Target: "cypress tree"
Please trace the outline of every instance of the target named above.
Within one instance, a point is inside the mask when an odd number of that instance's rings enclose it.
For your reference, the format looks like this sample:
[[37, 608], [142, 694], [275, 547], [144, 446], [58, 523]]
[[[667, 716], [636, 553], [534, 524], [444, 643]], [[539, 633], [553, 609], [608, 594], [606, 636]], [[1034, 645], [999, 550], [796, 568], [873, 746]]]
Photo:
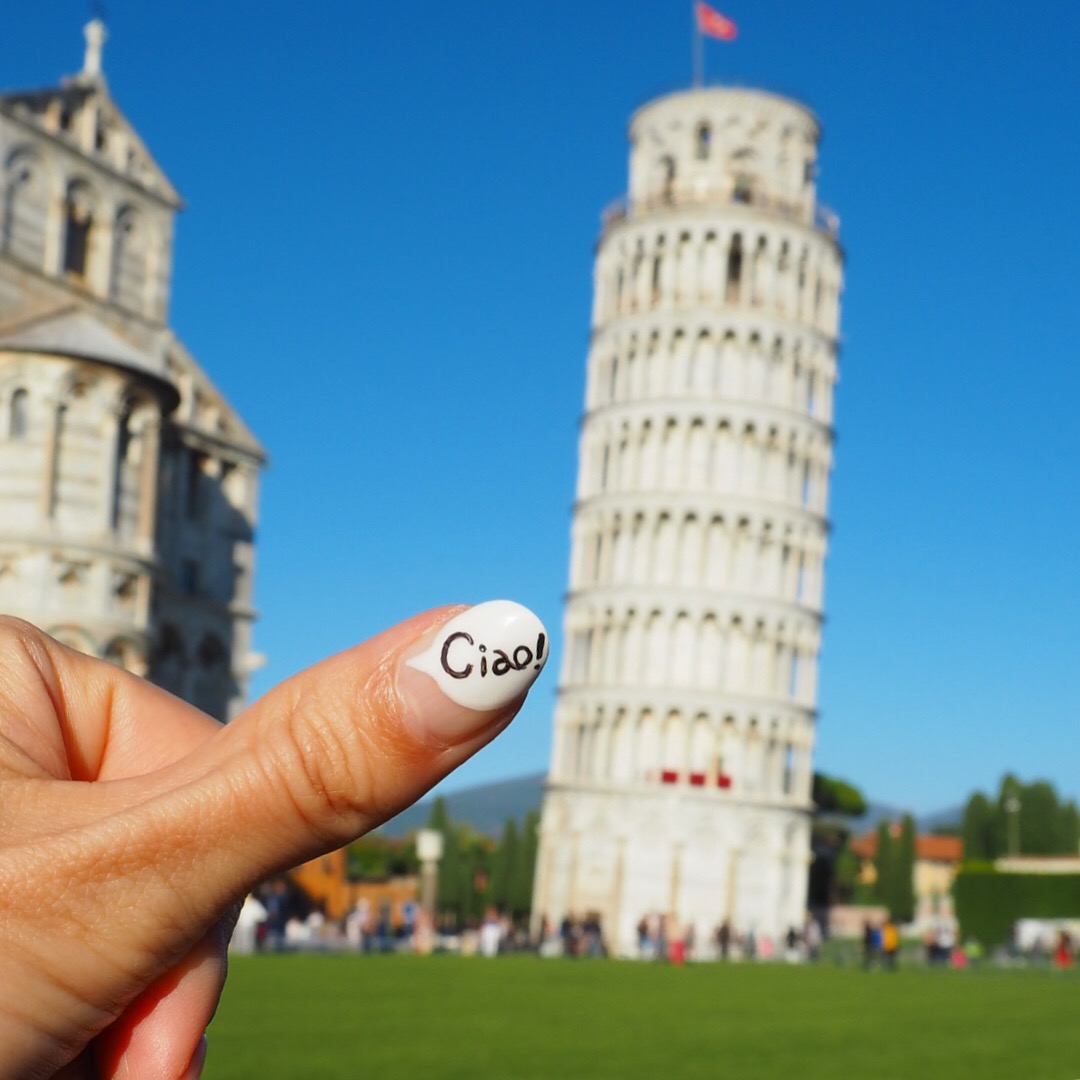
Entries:
[[462, 895], [461, 884], [462, 864], [458, 832], [452, 822], [444, 800], [441, 796], [434, 803], [429, 818], [428, 827], [441, 833], [443, 837], [443, 855], [439, 865], [437, 897], [437, 908], [441, 913], [454, 915], [455, 921], [461, 912]]
[[521, 918], [530, 915], [538, 848], [539, 812], [532, 809], [525, 817], [519, 849], [520, 853], [519, 867], [514, 876], [514, 887], [511, 904], [514, 913]]
[[516, 822], [511, 818], [505, 822], [501, 839], [493, 855], [490, 896], [491, 901], [501, 912], [510, 912], [514, 895], [514, 876], [517, 869], [519, 841]]
[[996, 856], [993, 821], [994, 810], [986, 796], [980, 792], [976, 792], [969, 799], [965, 808], [962, 825], [962, 837], [964, 848], [964, 860], [969, 862], [976, 861], [992, 861]]
[[877, 834], [877, 853], [875, 861], [876, 877], [874, 888], [874, 898], [878, 903], [888, 906], [892, 899], [893, 865], [893, 844], [889, 822], [883, 821], [879, 823]]
[[916, 902], [914, 886], [914, 876], [916, 852], [916, 829], [913, 817], [909, 814], [903, 818], [899, 840], [894, 849], [891, 876], [891, 900], [889, 905], [894, 918], [901, 922], [907, 923], [914, 919]]

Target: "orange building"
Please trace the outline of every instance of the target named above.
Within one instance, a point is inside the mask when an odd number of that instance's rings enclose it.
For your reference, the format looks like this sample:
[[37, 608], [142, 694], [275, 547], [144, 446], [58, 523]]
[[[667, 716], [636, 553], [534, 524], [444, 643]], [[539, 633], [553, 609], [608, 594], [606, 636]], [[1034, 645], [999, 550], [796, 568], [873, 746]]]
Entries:
[[419, 904], [419, 878], [415, 875], [404, 875], [373, 879], [349, 879], [347, 849], [343, 848], [297, 867], [288, 874], [330, 921], [342, 919], [362, 900], [366, 900], [373, 919], [378, 919], [385, 906], [388, 911], [392, 927], [397, 930], [404, 922], [403, 907], [407, 903]]
[[[919, 835], [915, 840], [914, 891], [916, 902], [915, 923], [920, 924], [942, 916], [951, 917], [953, 913], [951, 890], [956, 871], [963, 859], [963, 842], [959, 837], [931, 835]], [[878, 836], [876, 831], [853, 839], [850, 845], [851, 851], [860, 860], [859, 884], [872, 885], [877, 881], [876, 861], [878, 850]], [[893, 840], [899, 840], [901, 827], [895, 823], [889, 827]]]

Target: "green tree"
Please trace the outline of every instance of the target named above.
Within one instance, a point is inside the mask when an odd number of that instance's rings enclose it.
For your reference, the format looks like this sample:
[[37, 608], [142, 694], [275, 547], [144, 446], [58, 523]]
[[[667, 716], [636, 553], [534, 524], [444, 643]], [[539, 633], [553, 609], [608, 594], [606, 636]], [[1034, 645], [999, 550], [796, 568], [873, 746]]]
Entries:
[[894, 846], [889, 822], [881, 821], [877, 830], [877, 853], [875, 859], [876, 878], [874, 888], [874, 898], [878, 903], [888, 906], [892, 900], [894, 855]]
[[977, 791], [969, 799], [964, 812], [961, 835], [963, 840], [965, 861], [990, 861], [997, 857], [994, 820], [995, 810], [985, 795]]
[[514, 885], [511, 898], [511, 908], [517, 918], [529, 916], [531, 910], [535, 871], [538, 853], [539, 827], [539, 812], [531, 809], [525, 817], [519, 849], [520, 853], [518, 869], [514, 876]]
[[1019, 817], [1023, 804], [1023, 785], [1013, 774], [1006, 774], [1002, 779], [995, 807], [993, 830], [995, 856], [1023, 853], [1019, 843]]
[[1062, 811], [1054, 788], [1044, 780], [1022, 786], [1018, 796], [1020, 803], [1018, 814], [1019, 852], [1026, 855], [1049, 855], [1060, 854]]
[[992, 801], [979, 791], [973, 794], [967, 804], [963, 821], [964, 857], [966, 862], [987, 862], [1012, 853], [1037, 856], [1076, 855], [1080, 846], [1080, 815], [1074, 802], [1061, 802], [1052, 784], [1039, 779], [1027, 785], [1011, 774], [1006, 774], [1001, 782], [997, 799]]
[[490, 903], [490, 883], [494, 845], [488, 838], [477, 833], [470, 828], [464, 828], [458, 833], [461, 846], [461, 877], [460, 881], [461, 899], [460, 911], [462, 919], [467, 925], [476, 925], [481, 921], [487, 907]]
[[840, 814], [847, 816], [861, 816], [867, 812], [867, 803], [861, 791], [845, 781], [819, 773], [815, 773], [813, 779], [812, 798], [819, 812]]
[[1073, 855], [1080, 854], [1080, 812], [1075, 802], [1070, 801], [1062, 807], [1060, 828], [1061, 836], [1061, 852]]
[[516, 821], [511, 818], [506, 821], [500, 841], [492, 856], [490, 900], [502, 912], [511, 912], [515, 886], [514, 877], [519, 868], [519, 841]]
[[439, 864], [437, 899], [438, 910], [442, 913], [451, 915], [456, 919], [460, 916], [463, 896], [462, 887], [462, 863], [458, 831], [454, 826], [443, 798], [438, 798], [433, 805], [427, 826], [443, 835], [443, 854]]
[[845, 842], [838, 852], [834, 861], [833, 884], [835, 902], [844, 904], [851, 903], [854, 897], [858, 881], [859, 865], [859, 860], [851, 850], [849, 844]]
[[913, 817], [909, 814], [903, 817], [900, 835], [894, 847], [892, 858], [889, 907], [894, 918], [905, 923], [913, 921], [915, 913], [915, 901], [914, 878], [916, 851], [916, 829]]

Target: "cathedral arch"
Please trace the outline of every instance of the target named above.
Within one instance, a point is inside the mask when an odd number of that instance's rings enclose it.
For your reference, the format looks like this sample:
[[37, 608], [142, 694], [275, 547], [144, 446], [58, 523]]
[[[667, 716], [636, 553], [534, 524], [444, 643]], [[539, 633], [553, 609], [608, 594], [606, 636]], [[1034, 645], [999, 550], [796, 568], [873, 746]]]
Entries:
[[695, 130], [695, 156], [698, 160], [705, 161], [709, 159], [711, 155], [712, 141], [712, 126], [706, 121], [700, 121]]
[[29, 393], [24, 387], [16, 387], [10, 397], [7, 410], [7, 438], [14, 442], [21, 442], [26, 440], [29, 430]]
[[63, 644], [82, 653], [94, 657], [98, 657], [102, 655], [96, 640], [88, 631], [81, 627], [73, 624], [59, 624], [47, 628], [46, 632], [52, 637]]
[[96, 192], [86, 179], [76, 178], [69, 182], [66, 190], [63, 209], [63, 232], [62, 269], [67, 275], [82, 281], [89, 279], [92, 266], [96, 259], [98, 200]]
[[113, 228], [113, 244], [110, 279], [110, 298], [119, 305], [134, 311], [145, 310], [148, 279], [148, 264], [151, 248], [148, 225], [143, 214], [135, 206], [125, 205], [118, 210]]
[[120, 636], [113, 639], [107, 644], [102, 654], [103, 659], [125, 670], [141, 676], [146, 673], [146, 664], [142, 649], [139, 643], [132, 638]]
[[44, 166], [35, 152], [28, 148], [20, 148], [9, 155], [5, 168], [2, 228], [0, 232], [0, 248], [4, 253], [39, 269], [44, 269], [46, 243], [46, 222], [48, 214], [49, 196], [48, 184]]

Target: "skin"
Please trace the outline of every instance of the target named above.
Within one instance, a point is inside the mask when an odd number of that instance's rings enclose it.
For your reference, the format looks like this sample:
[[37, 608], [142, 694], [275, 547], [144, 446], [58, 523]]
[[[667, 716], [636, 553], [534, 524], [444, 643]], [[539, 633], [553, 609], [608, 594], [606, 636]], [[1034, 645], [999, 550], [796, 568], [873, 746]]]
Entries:
[[226, 972], [225, 949], [239, 903], [254, 886], [274, 874], [350, 842], [406, 807], [495, 736], [515, 716], [523, 698], [489, 713], [472, 712], [448, 702], [429, 679], [402, 662], [426, 647], [437, 627], [464, 609], [446, 608], [420, 615], [281, 684], [226, 727], [167, 693], [109, 664], [74, 652], [19, 620], [0, 618], [0, 1034], [0, 1076], [14, 1080], [99, 1078], [103, 1080], [178, 1080], [199, 1075], [205, 1050], [204, 1033], [218, 1003]]

